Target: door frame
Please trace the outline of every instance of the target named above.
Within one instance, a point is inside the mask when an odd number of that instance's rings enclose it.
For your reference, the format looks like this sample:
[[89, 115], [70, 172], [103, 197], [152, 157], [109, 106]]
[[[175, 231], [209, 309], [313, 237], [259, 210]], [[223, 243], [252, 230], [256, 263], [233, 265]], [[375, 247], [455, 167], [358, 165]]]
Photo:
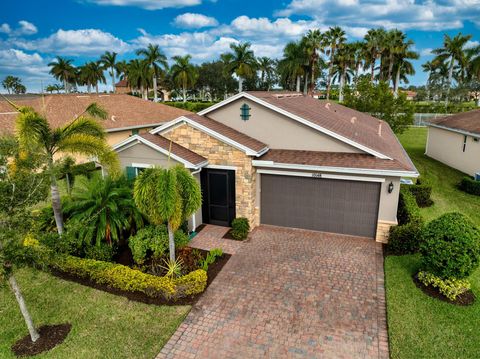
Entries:
[[[229, 227], [236, 215], [236, 190], [235, 177], [236, 171], [231, 169], [217, 168], [205, 168], [200, 172], [202, 195], [202, 215], [203, 223], [216, 225]], [[210, 188], [209, 183], [209, 175], [210, 173], [227, 175], [227, 191], [226, 195], [227, 199], [227, 221], [220, 221], [211, 218], [210, 193], [215, 189]]]

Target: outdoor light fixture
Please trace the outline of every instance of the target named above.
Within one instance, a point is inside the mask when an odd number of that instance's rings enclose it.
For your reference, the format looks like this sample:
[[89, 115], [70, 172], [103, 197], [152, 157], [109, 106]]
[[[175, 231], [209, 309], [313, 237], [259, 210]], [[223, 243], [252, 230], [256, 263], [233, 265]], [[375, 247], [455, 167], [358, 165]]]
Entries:
[[392, 193], [394, 188], [394, 186], [393, 182], [389, 182], [391, 183], [388, 185], [388, 193]]

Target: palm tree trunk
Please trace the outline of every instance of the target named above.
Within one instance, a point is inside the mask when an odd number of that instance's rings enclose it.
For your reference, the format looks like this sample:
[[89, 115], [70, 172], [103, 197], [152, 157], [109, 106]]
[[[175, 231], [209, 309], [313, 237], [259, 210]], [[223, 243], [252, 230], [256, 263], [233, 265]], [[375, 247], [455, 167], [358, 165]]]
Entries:
[[452, 80], [453, 76], [454, 59], [452, 56], [451, 59], [449, 69], [447, 86], [446, 101], [445, 106], [447, 106], [449, 101], [449, 96], [451, 85]]
[[170, 222], [167, 223], [167, 224], [169, 243], [169, 253], [170, 261], [174, 262], [176, 258], [175, 257], [175, 247], [174, 236], [174, 232], [171, 226]]
[[57, 231], [60, 236], [64, 233], [64, 227], [62, 211], [61, 200], [59, 191], [56, 178], [53, 172], [53, 161], [54, 160], [50, 159], [49, 164], [49, 169], [51, 181], [51, 190], [52, 210], [53, 208], [55, 222], [57, 227]]
[[393, 59], [393, 55], [391, 53], [389, 60], [388, 77], [387, 83], [388, 82], [389, 84], [392, 79], [393, 61], [394, 63]]
[[327, 90], [326, 99], [329, 100], [331, 88], [332, 75], [333, 69], [333, 60], [334, 52], [333, 49], [330, 57], [330, 61], [328, 74], [327, 85]]
[[374, 82], [374, 78], [375, 64], [376, 60], [375, 62], [375, 57], [372, 53], [372, 57], [371, 72], [371, 80], [372, 84]]
[[343, 92], [344, 86], [346, 73], [346, 69], [345, 68], [342, 72], [340, 79], [339, 99], [339, 102], [343, 102], [343, 97], [344, 99]]
[[98, 83], [96, 83], [95, 85], [96, 91], [97, 96], [99, 94]]
[[64, 84], [64, 92], [67, 93], [68, 93], [67, 83], [66, 79], [63, 80]]
[[300, 92], [301, 90], [301, 78], [302, 77], [298, 76], [296, 78], [296, 92]]
[[112, 66], [111, 71], [112, 86], [112, 90], [114, 94], [116, 91], [115, 86], [115, 82], [114, 69]]
[[183, 100], [184, 103], [186, 103], [186, 87], [184, 86], [182, 86]]
[[311, 80], [310, 87], [311, 95], [313, 98], [313, 94], [315, 86], [315, 79], [314, 75], [315, 69], [315, 62], [312, 63], [311, 76]]
[[238, 91], [239, 93], [242, 92], [243, 88], [243, 78], [241, 77], [239, 77], [238, 83], [239, 81], [238, 87]]
[[87, 84], [87, 88], [88, 94], [91, 94], [91, 85], [89, 84]]
[[305, 73], [304, 80], [304, 89], [303, 91], [304, 95], [307, 95], [308, 91], [308, 73]]
[[[157, 87], [157, 81], [156, 74], [154, 74], [153, 78], [153, 82], [154, 98], [154, 102], [158, 102]], [[148, 99], [148, 94], [147, 97]]]
[[400, 65], [397, 70], [394, 86], [394, 98], [397, 98], [398, 96], [398, 90], [400, 81], [400, 77], [401, 67]]
[[32, 342], [36, 342], [40, 337], [40, 336], [35, 327], [33, 321], [26, 305], [24, 299], [17, 282], [13, 274], [9, 276], [8, 281], [13, 292], [15, 296], [28, 329]]

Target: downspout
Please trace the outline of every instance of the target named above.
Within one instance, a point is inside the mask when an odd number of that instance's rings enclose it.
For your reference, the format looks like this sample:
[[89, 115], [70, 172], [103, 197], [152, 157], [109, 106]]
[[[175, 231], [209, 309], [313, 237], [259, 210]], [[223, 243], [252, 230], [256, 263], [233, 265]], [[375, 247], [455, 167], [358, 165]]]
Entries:
[[[193, 213], [192, 216], [192, 223], [193, 231], [192, 231], [193, 233], [196, 228], [196, 222], [195, 213]], [[198, 170], [191, 172], [191, 175], [194, 176], [196, 174], [200, 173], [202, 169], [201, 166]]]

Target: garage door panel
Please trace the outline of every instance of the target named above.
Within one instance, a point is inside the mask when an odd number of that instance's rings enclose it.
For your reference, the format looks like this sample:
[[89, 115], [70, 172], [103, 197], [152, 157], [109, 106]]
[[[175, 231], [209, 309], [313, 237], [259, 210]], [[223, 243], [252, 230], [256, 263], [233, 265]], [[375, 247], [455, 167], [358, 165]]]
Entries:
[[332, 232], [371, 237], [375, 237], [380, 191], [380, 183], [339, 180], [262, 174], [261, 181], [261, 222], [267, 224]]

